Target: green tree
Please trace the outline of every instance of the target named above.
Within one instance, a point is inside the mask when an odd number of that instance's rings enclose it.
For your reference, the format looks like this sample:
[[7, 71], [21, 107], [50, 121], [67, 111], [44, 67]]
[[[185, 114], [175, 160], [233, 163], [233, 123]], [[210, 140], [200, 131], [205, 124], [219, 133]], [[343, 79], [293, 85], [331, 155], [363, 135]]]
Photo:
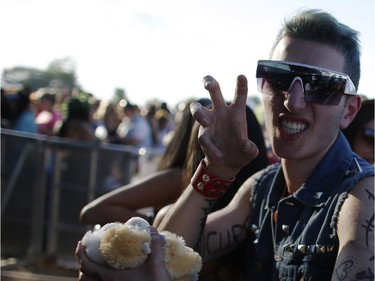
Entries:
[[120, 88], [116, 88], [114, 92], [113, 99], [112, 97], [112, 102], [116, 104], [119, 103], [120, 100], [125, 99], [126, 99], [126, 94], [124, 89]]
[[43, 70], [31, 67], [20, 66], [16, 66], [12, 68], [4, 69], [2, 76], [7, 83], [11, 85], [21, 84], [29, 87], [32, 91], [36, 91], [40, 88], [47, 87], [51, 87], [61, 89], [67, 88], [71, 89], [75, 87], [79, 87], [75, 71], [75, 65], [74, 61], [69, 58], [64, 58], [62, 59], [56, 59], [51, 62], [46, 70]]
[[57, 59], [52, 61], [45, 72], [50, 87], [58, 88], [62, 89], [63, 88], [72, 88], [78, 86], [75, 70], [75, 62], [69, 58], [64, 58], [62, 59]]

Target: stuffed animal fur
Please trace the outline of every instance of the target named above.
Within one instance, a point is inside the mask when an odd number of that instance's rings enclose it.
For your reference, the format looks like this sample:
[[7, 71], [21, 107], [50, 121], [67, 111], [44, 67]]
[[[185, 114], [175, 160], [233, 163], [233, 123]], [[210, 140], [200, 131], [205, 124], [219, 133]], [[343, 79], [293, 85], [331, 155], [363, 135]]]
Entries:
[[[97, 230], [87, 232], [82, 239], [82, 243], [85, 247], [87, 254], [91, 260], [99, 263], [106, 264], [114, 268], [121, 269], [131, 269], [139, 266], [144, 263], [151, 252], [151, 236], [149, 230], [149, 223], [145, 220], [139, 217], [133, 217], [125, 223], [109, 223]], [[163, 250], [164, 258], [167, 270], [172, 280], [185, 281], [197, 280], [198, 274], [202, 266], [202, 261], [200, 255], [192, 249], [186, 245], [184, 239], [168, 231], [163, 231], [159, 233], [165, 237], [165, 242], [163, 246]]]

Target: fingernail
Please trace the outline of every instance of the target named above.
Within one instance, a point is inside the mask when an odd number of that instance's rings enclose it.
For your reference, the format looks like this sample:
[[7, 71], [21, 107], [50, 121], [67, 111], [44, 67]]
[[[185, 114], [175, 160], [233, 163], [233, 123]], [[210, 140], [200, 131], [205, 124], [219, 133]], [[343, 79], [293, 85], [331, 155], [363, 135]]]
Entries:
[[213, 83], [212, 77], [208, 76], [207, 75], [204, 79], [204, 86], [205, 88], [210, 87]]
[[160, 241], [161, 240], [163, 246], [166, 242], [166, 239], [164, 235], [159, 233], [156, 229], [155, 227], [151, 226], [149, 227], [150, 231], [151, 236], [152, 235], [159, 236]]
[[158, 233], [155, 227], [151, 226], [149, 226], [150, 233], [157, 234]]

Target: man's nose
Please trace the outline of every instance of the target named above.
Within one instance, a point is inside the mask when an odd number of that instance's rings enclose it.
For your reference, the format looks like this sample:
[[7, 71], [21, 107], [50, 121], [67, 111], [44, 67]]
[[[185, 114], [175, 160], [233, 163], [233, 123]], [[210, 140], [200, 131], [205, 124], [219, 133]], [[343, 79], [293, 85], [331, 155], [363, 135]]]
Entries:
[[305, 109], [306, 105], [306, 103], [304, 95], [304, 85], [302, 79], [299, 77], [295, 77], [286, 93], [284, 102], [284, 106], [291, 112], [298, 112]]

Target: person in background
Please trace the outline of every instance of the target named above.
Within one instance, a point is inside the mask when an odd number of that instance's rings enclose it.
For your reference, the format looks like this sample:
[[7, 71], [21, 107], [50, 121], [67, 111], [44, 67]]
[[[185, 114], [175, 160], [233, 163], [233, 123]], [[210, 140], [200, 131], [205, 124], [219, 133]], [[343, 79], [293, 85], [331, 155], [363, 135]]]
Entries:
[[95, 135], [105, 143], [109, 143], [111, 139], [115, 138], [117, 135], [117, 128], [121, 122], [121, 118], [119, 114], [117, 104], [112, 102], [109, 102], [105, 100], [102, 100], [99, 105], [98, 109], [95, 113], [95, 118], [99, 124], [95, 131]]
[[1, 128], [9, 129], [10, 127], [10, 119], [11, 119], [13, 114], [11, 104], [9, 98], [7, 97], [7, 93], [5, 89], [1, 87]]
[[152, 104], [147, 105], [145, 109], [144, 110], [143, 115], [148, 123], [150, 128], [151, 128], [152, 143], [152, 147], [157, 147], [158, 145], [158, 129], [157, 122], [155, 116], [157, 109], [157, 108], [156, 104], [150, 103]]
[[169, 108], [167, 103], [165, 102], [161, 102], [160, 107], [160, 109], [167, 111], [168, 113], [172, 113], [171, 112]]
[[35, 118], [35, 121], [38, 126], [38, 133], [50, 136], [54, 135], [54, 130], [55, 126], [62, 118], [62, 114], [58, 111], [57, 111], [55, 107], [55, 103], [56, 99], [55, 94], [48, 93], [44, 93], [37, 102], [36, 106], [37, 106], [38, 110], [37, 114]]
[[18, 131], [34, 133], [38, 133], [38, 128], [35, 122], [35, 115], [31, 107], [30, 97], [31, 91], [28, 87], [23, 87], [25, 88], [19, 90], [15, 93], [7, 93], [6, 90], [2, 89], [1, 94], [1, 104], [2, 126], [6, 128]]
[[91, 111], [90, 96], [85, 93], [79, 93], [71, 96], [67, 101], [67, 110], [65, 118], [56, 125], [56, 130], [55, 135], [59, 137], [76, 140], [83, 141], [97, 141], [92, 123], [91, 122]]
[[161, 108], [156, 111], [155, 115], [156, 127], [156, 132], [157, 138], [156, 147], [164, 149], [165, 148], [167, 143], [167, 139], [166, 137], [173, 129], [173, 125], [171, 119], [171, 114], [166, 110]]
[[98, 110], [101, 103], [101, 100], [96, 98], [92, 93], [89, 93], [90, 107], [90, 112], [89, 119], [91, 124], [94, 131], [95, 132], [98, 127], [101, 123], [96, 117], [95, 114]]
[[127, 145], [133, 146], [137, 148], [144, 147], [152, 147], [153, 145], [152, 130], [150, 126], [145, 117], [141, 115], [138, 106], [134, 105], [129, 102], [125, 100], [120, 100], [119, 105], [123, 110], [125, 116], [122, 121], [119, 125], [117, 131], [117, 136], [110, 139], [111, 143]]
[[355, 152], [361, 157], [370, 163], [374, 164], [374, 99], [369, 99], [363, 101], [360, 109], [356, 116], [350, 125], [342, 131], [348, 140], [354, 152]]

